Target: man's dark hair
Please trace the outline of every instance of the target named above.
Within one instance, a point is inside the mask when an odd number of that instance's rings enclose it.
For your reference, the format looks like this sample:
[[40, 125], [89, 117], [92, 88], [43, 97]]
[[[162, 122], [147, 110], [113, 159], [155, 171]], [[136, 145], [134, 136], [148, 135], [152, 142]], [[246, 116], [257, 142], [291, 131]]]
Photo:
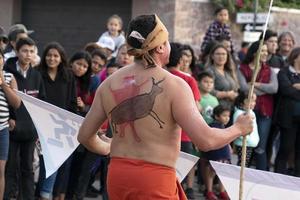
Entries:
[[178, 43], [170, 43], [171, 49], [169, 59], [169, 63], [165, 66], [169, 67], [173, 67], [175, 66], [179, 63], [181, 56], [182, 58], [183, 49], [184, 49], [182, 44]]
[[35, 46], [35, 44], [34, 40], [30, 39], [32, 38], [26, 37], [28, 38], [21, 38], [17, 41], [16, 46], [16, 51], [19, 51], [22, 46], [26, 45], [31, 46]]
[[[268, 40], [269, 38], [274, 37], [278, 37], [278, 36], [277, 32], [273, 31], [269, 29], [267, 30], [266, 31], [264, 41], [264, 42]], [[261, 33], [259, 40], [261, 40], [263, 36], [263, 33]]]
[[208, 77], [212, 79], [214, 79], [214, 77], [211, 73], [207, 71], [205, 71], [201, 72], [201, 73], [197, 75], [197, 79], [200, 83], [201, 82], [203, 78]]
[[145, 39], [147, 38], [148, 34], [152, 32], [156, 25], [156, 22], [155, 15], [142, 15], [140, 16], [139, 16], [130, 21], [130, 22], [127, 29], [127, 33], [126, 40], [128, 44], [134, 48], [140, 49], [142, 45], [142, 43], [138, 40], [136, 38], [130, 37], [128, 36], [130, 35], [132, 31], [136, 31], [142, 35]]

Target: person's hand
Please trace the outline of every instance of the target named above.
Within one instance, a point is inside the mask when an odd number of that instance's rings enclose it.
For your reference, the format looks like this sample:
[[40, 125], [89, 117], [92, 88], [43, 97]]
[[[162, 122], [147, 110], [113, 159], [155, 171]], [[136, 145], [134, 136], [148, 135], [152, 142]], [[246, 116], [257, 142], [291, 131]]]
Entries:
[[9, 131], [11, 131], [15, 129], [16, 123], [14, 119], [9, 119], [8, 123], [9, 125]]
[[238, 93], [232, 90], [230, 91], [228, 91], [227, 94], [229, 99], [233, 101], [235, 100], [235, 99], [238, 95]]
[[83, 110], [85, 105], [81, 98], [82, 97], [77, 97], [77, 105], [81, 111], [82, 110]]
[[292, 85], [292, 86], [298, 90], [300, 90], [300, 83], [296, 83]]
[[244, 115], [240, 115], [237, 119], [235, 123], [236, 126], [240, 129], [242, 137], [243, 136], [245, 136], [249, 134], [253, 131], [253, 123], [254, 117], [249, 114], [242, 114]]
[[255, 82], [254, 85], [254, 87], [260, 87], [261, 83], [257, 82]]

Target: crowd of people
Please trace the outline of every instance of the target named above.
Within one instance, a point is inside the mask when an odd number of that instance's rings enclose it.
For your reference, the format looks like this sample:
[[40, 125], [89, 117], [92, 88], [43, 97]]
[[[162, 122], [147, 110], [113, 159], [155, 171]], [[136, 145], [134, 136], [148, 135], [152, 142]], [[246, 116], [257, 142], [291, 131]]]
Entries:
[[[130, 37], [140, 41], [146, 40], [138, 31], [133, 31], [125, 38], [121, 18], [117, 15], [112, 15], [107, 22], [107, 31], [102, 34], [97, 42], [89, 42], [68, 59], [63, 46], [57, 42], [49, 42], [39, 54], [35, 41], [30, 38], [30, 33], [23, 24], [11, 25], [7, 36], [0, 29], [0, 172], [0, 199], [9, 199], [17, 197], [21, 199], [84, 199], [85, 196], [96, 197], [101, 194], [103, 199], [109, 199], [106, 182], [110, 158], [106, 155], [98, 155], [81, 144], [56, 172], [46, 179], [43, 154], [34, 125], [25, 107], [13, 90], [18, 90], [84, 117], [88, 113], [97, 94], [97, 90], [107, 78], [120, 69], [124, 71], [127, 66], [134, 64], [134, 58], [141, 55], [136, 49], [143, 48], [139, 43], [134, 50], [124, 43], [134, 44]], [[259, 53], [259, 41], [244, 45], [238, 53], [233, 45], [229, 24], [229, 14], [227, 8], [218, 8], [215, 13], [215, 20], [209, 27], [202, 43], [200, 56], [196, 56], [191, 46], [175, 42], [171, 43], [169, 62], [163, 66], [165, 70], [187, 83], [192, 93], [197, 109], [209, 126], [220, 129], [225, 129], [238, 121], [238, 117], [244, 114], [250, 104], [250, 114], [253, 118], [253, 130], [247, 137], [247, 153], [246, 166], [268, 171], [272, 169], [276, 172], [300, 177], [300, 138], [299, 134], [300, 106], [300, 48], [294, 46], [296, 42], [292, 32], [283, 32], [279, 35], [275, 31], [267, 30], [263, 46]], [[238, 138], [232, 142], [215, 150], [201, 151], [190, 136], [190, 128], [181, 130], [181, 150], [191, 154], [200, 155], [200, 160], [182, 183], [187, 199], [194, 199], [194, 185], [196, 181], [206, 189], [201, 189], [207, 200], [230, 199], [221, 182], [213, 180], [217, 176], [207, 160], [212, 160], [240, 165], [241, 160], [242, 138]], [[139, 95], [139, 90], [143, 82], [123, 90], [105, 89], [112, 91], [117, 102], [126, 97], [125, 92]], [[256, 54], [260, 53], [259, 72], [254, 85], [254, 94], [249, 100], [247, 96], [255, 67]], [[105, 134], [109, 142], [115, 132], [109, 121], [105, 121], [96, 132], [100, 135]], [[153, 110], [149, 113], [161, 128], [166, 124]], [[101, 188], [95, 188], [93, 182], [100, 177]], [[152, 89], [166, 80], [153, 80]], [[232, 163], [231, 154], [238, 154], [238, 163]], [[130, 83], [132, 77], [128, 76], [123, 85]], [[214, 189], [215, 184], [219, 185], [218, 189]], [[134, 124], [128, 123], [134, 130]], [[32, 161], [39, 160], [37, 165]], [[136, 140], [141, 139], [136, 134]], [[121, 129], [120, 137], [124, 134]]]

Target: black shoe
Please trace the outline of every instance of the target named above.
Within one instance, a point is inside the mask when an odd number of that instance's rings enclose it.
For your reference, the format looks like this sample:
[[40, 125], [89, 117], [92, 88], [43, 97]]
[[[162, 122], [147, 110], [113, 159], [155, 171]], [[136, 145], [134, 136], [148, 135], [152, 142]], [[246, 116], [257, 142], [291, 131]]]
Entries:
[[186, 195], [188, 199], [195, 199], [194, 192], [192, 188], [187, 188], [185, 191]]

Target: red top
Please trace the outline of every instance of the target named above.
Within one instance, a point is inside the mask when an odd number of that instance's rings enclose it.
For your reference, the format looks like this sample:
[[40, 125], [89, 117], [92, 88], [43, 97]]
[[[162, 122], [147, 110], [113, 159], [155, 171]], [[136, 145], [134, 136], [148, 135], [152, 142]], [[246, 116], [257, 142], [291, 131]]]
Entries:
[[[191, 89], [193, 93], [195, 101], [200, 101], [201, 97], [197, 82], [192, 76], [186, 73], [182, 72], [178, 70], [170, 70], [170, 73], [181, 78], [187, 82]], [[182, 130], [181, 135], [181, 141], [189, 142], [191, 141], [190, 139], [184, 130]]]
[[[271, 117], [273, 113], [273, 106], [274, 104], [273, 95], [269, 94], [266, 94], [258, 96], [257, 97], [255, 110], [259, 112], [261, 115]], [[263, 83], [269, 83], [271, 78], [271, 71], [270, 67], [266, 64], [262, 64], [261, 68], [257, 76], [256, 81], [256, 82]], [[244, 76], [247, 82], [251, 82], [252, 77], [253, 73], [252, 69], [248, 66], [250, 65], [242, 64], [240, 66], [240, 70]]]

